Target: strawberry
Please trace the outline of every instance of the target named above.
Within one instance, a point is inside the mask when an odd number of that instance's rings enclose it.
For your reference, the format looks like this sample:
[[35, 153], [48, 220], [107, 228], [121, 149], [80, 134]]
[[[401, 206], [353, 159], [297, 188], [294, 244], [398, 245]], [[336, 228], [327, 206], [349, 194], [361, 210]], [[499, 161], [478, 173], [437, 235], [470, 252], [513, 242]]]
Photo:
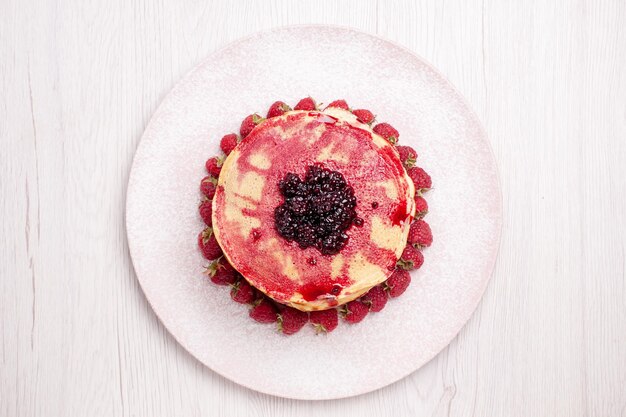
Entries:
[[428, 212], [428, 205], [426, 201], [422, 196], [417, 195], [415, 196], [416, 218], [420, 219], [424, 217]]
[[286, 307], [279, 313], [278, 318], [278, 330], [287, 335], [293, 334], [297, 332], [308, 322], [309, 318], [307, 313], [296, 309], [292, 307]]
[[399, 139], [399, 132], [388, 123], [380, 123], [373, 127], [373, 131], [388, 141], [393, 145], [397, 143]]
[[407, 270], [419, 269], [422, 265], [424, 261], [424, 256], [420, 251], [409, 244], [405, 248], [400, 258], [397, 263], [397, 267], [402, 269]]
[[289, 106], [285, 103], [281, 101], [275, 101], [270, 107], [267, 114], [266, 118], [270, 118], [282, 115], [286, 112], [292, 110], [290, 106]]
[[220, 147], [223, 152], [227, 155], [229, 155], [235, 148], [239, 142], [239, 136], [234, 133], [233, 133], [225, 135], [221, 140], [220, 143]]
[[250, 132], [254, 129], [254, 127], [264, 121], [265, 119], [259, 115], [255, 113], [248, 116], [242, 121], [240, 129], [240, 134], [242, 139], [248, 136]]
[[433, 239], [432, 232], [430, 226], [423, 219], [419, 219], [412, 223], [409, 230], [408, 241], [410, 244], [417, 248], [421, 248], [431, 246]]
[[338, 100], [336, 100], [327, 105], [326, 109], [327, 108], [331, 107], [340, 108], [345, 110], [349, 110], [349, 107], [346, 101], [342, 99]]
[[205, 258], [210, 260], [219, 258], [222, 254], [222, 251], [213, 233], [213, 229], [210, 227], [206, 227], [198, 236], [198, 245], [202, 252]]
[[432, 182], [431, 178], [422, 168], [418, 167], [410, 168], [407, 173], [413, 182], [416, 190], [420, 193], [427, 191], [432, 187]]
[[386, 282], [385, 287], [388, 292], [390, 297], [394, 298], [399, 296], [406, 291], [411, 281], [411, 277], [408, 271], [401, 269], [396, 269]]
[[358, 110], [353, 110], [353, 113], [361, 123], [367, 124], [371, 125], [374, 121], [375, 117], [371, 111], [364, 109], [356, 109]]
[[317, 110], [317, 106], [315, 101], [310, 97], [307, 97], [302, 99], [298, 102], [294, 108], [294, 110], [299, 110], [310, 111]]
[[211, 226], [212, 224], [212, 201], [210, 200], [205, 200], [200, 204], [199, 208], [199, 212], [201, 217], [207, 226]]
[[348, 303], [342, 307], [341, 312], [343, 318], [348, 322], [352, 324], [362, 321], [364, 317], [368, 314], [369, 309], [368, 305], [364, 304], [359, 300], [355, 300]]
[[369, 310], [373, 312], [378, 312], [382, 310], [385, 306], [388, 300], [388, 296], [384, 288], [380, 285], [378, 285], [369, 290], [361, 299], [362, 302], [369, 307]]
[[201, 180], [200, 189], [203, 195], [210, 200], [214, 197], [216, 190], [216, 185], [217, 181], [215, 178], [210, 176], [206, 176]]
[[312, 311], [309, 315], [309, 320], [313, 325], [317, 334], [322, 333], [326, 333], [331, 332], [337, 327], [338, 323], [338, 314], [337, 309], [332, 309], [317, 311]]
[[239, 303], [246, 304], [250, 304], [255, 300], [256, 296], [255, 289], [243, 278], [242, 278], [232, 286], [231, 293], [231, 298], [235, 301]]
[[231, 285], [235, 283], [239, 275], [237, 272], [224, 257], [222, 257], [212, 262], [207, 268], [205, 272], [210, 278], [212, 282], [218, 285]]
[[209, 174], [210, 175], [216, 178], [218, 178], [220, 173], [223, 162], [223, 159], [219, 157], [211, 157], [206, 161], [205, 165], [206, 169]]
[[250, 317], [259, 322], [264, 323], [272, 323], [276, 322], [277, 318], [277, 311], [273, 303], [266, 298], [262, 298], [255, 303], [249, 313]]
[[412, 147], [408, 146], [397, 146], [396, 148], [400, 156], [400, 159], [404, 165], [407, 169], [412, 168], [415, 164], [417, 156], [418, 156], [416, 152]]

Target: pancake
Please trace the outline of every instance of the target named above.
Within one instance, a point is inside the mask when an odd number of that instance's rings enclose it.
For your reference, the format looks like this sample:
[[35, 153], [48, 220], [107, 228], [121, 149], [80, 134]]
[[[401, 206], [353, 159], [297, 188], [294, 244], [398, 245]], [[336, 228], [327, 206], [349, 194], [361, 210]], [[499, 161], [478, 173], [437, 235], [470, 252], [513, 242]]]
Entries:
[[[360, 123], [352, 113], [338, 108], [329, 108], [323, 111], [292, 111], [263, 121], [229, 154], [222, 167], [213, 201], [212, 223], [215, 236], [229, 262], [255, 287], [276, 301], [304, 311], [322, 310], [338, 306], [355, 299], [390, 276], [406, 244], [409, 227], [415, 213], [414, 201], [415, 189], [404, 168], [394, 147], [372, 131], [369, 125]], [[349, 225], [339, 231], [339, 243], [328, 237], [308, 246], [301, 233], [289, 234], [283, 228], [281, 207], [289, 203], [281, 184], [290, 175], [291, 180], [304, 182], [312, 169], [342, 179], [345, 190], [357, 203], [353, 206], [345, 199], [320, 211], [320, 216], [349, 216], [343, 212], [350, 209], [355, 216]], [[324, 224], [325, 218], [311, 220], [303, 216], [298, 221], [313, 225]], [[324, 246], [323, 242], [334, 242], [335, 246]]]

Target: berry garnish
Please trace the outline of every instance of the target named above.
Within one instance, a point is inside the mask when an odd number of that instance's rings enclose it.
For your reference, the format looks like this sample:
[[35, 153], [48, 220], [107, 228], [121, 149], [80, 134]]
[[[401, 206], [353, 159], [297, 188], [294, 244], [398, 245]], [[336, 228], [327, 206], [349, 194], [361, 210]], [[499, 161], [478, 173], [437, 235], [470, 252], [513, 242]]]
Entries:
[[279, 313], [278, 318], [278, 330], [287, 335], [293, 334], [297, 332], [308, 322], [309, 318], [307, 313], [296, 309], [291, 307], [286, 307]]
[[205, 165], [206, 169], [209, 174], [210, 175], [216, 178], [218, 178], [221, 171], [221, 168], [223, 163], [223, 159], [218, 157], [211, 157], [206, 161]]
[[390, 297], [395, 298], [399, 296], [406, 291], [411, 281], [411, 277], [408, 271], [401, 269], [396, 269], [386, 282], [385, 287], [388, 292]]
[[216, 190], [216, 186], [217, 180], [213, 177], [209, 176], [202, 178], [200, 186], [200, 190], [205, 197], [210, 200], [214, 197]]
[[388, 296], [386, 292], [382, 285], [377, 285], [369, 290], [361, 299], [362, 303], [368, 306], [370, 311], [374, 312], [378, 312], [382, 310], [385, 306], [388, 300]]
[[419, 219], [410, 225], [408, 239], [408, 243], [412, 245], [417, 248], [427, 247], [431, 245], [433, 240], [432, 232], [430, 226], [423, 219]]
[[310, 247], [315, 247], [324, 255], [336, 254], [341, 250], [348, 240], [348, 235], [344, 232], [350, 228], [356, 217], [356, 200], [352, 187], [347, 184], [342, 174], [316, 165], [308, 166], [304, 180], [294, 173], [287, 173], [279, 185], [280, 191], [284, 198], [284, 202], [275, 209], [274, 215], [276, 228], [279, 234], [287, 240], [296, 242], [303, 249]]
[[294, 110], [312, 111], [317, 110], [317, 106], [315, 101], [310, 97], [306, 97], [299, 101], [294, 108]]
[[208, 227], [198, 235], [198, 245], [206, 259], [210, 260], [219, 258], [222, 254], [222, 251], [213, 233], [213, 229], [210, 227]]
[[399, 139], [399, 132], [388, 123], [380, 123], [374, 126], [373, 131], [388, 141], [393, 145], [397, 143]]
[[240, 134], [242, 139], [248, 136], [251, 131], [259, 124], [266, 119], [255, 113], [248, 116], [242, 121], [240, 129]]
[[273, 103], [269, 109], [266, 118], [270, 118], [282, 115], [286, 112], [292, 110], [290, 106], [289, 106], [285, 103], [281, 101], [277, 101]]
[[276, 322], [277, 318], [277, 310], [273, 303], [267, 299], [268, 298], [263, 297], [255, 303], [249, 313], [250, 317], [259, 322], [264, 323], [271, 323]]
[[243, 278], [242, 278], [233, 285], [231, 292], [231, 298], [235, 301], [239, 303], [245, 304], [249, 304], [253, 302], [256, 297], [256, 293], [254, 288]]
[[343, 318], [348, 322], [352, 324], [362, 321], [364, 317], [368, 314], [369, 310], [369, 306], [363, 303], [359, 300], [355, 300], [346, 304], [341, 308], [340, 312]]
[[426, 201], [422, 196], [416, 194], [415, 199], [416, 218], [419, 219], [423, 218], [428, 212], [428, 205]]
[[345, 110], [349, 110], [349, 107], [346, 101], [342, 99], [338, 100], [336, 100], [327, 105], [327, 108], [331, 107], [340, 108]]
[[227, 155], [229, 155], [235, 148], [239, 142], [239, 136], [234, 133], [233, 133], [225, 135], [221, 140], [220, 143], [220, 147], [223, 152]]
[[199, 212], [201, 217], [207, 226], [212, 226], [212, 201], [210, 200], [205, 200], [200, 204], [199, 208]]
[[416, 151], [412, 147], [408, 146], [397, 146], [396, 148], [399, 154], [401, 160], [404, 165], [407, 169], [412, 168], [415, 164], [417, 156]]
[[313, 325], [315, 329], [316, 333], [326, 333], [331, 332], [337, 327], [338, 323], [338, 314], [337, 309], [332, 309], [317, 311], [312, 311], [309, 315], [309, 320]]
[[424, 257], [422, 253], [417, 249], [410, 244], [405, 247], [405, 248], [400, 258], [397, 262], [397, 266], [402, 269], [407, 270], [419, 269], [422, 265], [424, 261]]
[[410, 168], [407, 173], [413, 182], [415, 187], [416, 191], [420, 193], [427, 191], [432, 187], [432, 183], [431, 178], [422, 168], [418, 167]]
[[234, 284], [237, 280], [239, 276], [237, 272], [224, 257], [215, 260], [207, 267], [205, 272], [209, 277], [212, 282], [218, 285], [230, 285]]
[[361, 123], [367, 124], [371, 125], [374, 121], [375, 117], [371, 111], [364, 109], [356, 109], [358, 110], [353, 110], [352, 112], [357, 118]]

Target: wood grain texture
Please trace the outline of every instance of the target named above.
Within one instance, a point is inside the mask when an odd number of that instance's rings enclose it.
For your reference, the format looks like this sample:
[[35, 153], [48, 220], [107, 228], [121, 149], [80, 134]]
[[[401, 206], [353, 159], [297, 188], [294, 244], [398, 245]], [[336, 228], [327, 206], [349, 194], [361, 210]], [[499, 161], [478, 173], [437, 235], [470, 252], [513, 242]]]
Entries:
[[[522, 416], [537, 415], [590, 416], [626, 416], [626, 5], [621, 1], [518, 2], [514, 1], [288, 1], [184, 2], [166, 1], [106, 2], [1, 0], [0, 5], [0, 338], [0, 416], [166, 415], [281, 416], [336, 415]], [[187, 354], [159, 323], [140, 290], [129, 259], [123, 223], [126, 181], [139, 136], [160, 100], [183, 74], [214, 50], [235, 39], [263, 28], [302, 23], [340, 24], [379, 34], [408, 47], [438, 67], [464, 94], [487, 128], [501, 170], [505, 215], [501, 249], [494, 276], [475, 315], [449, 347], [412, 376], [379, 391], [347, 400], [320, 402], [283, 400], [246, 390], [208, 370]]]

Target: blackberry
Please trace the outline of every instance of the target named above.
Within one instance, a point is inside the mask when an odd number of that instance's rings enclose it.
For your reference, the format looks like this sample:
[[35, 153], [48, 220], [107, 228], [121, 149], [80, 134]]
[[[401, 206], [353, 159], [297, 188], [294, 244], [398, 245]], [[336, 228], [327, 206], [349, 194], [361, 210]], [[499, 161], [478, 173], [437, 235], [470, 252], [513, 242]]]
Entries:
[[320, 165], [312, 165], [308, 166], [303, 180], [295, 173], [287, 173], [278, 185], [280, 191], [285, 201], [274, 210], [275, 226], [279, 234], [288, 241], [294, 241], [303, 249], [310, 247], [315, 247], [324, 255], [336, 254], [344, 247], [350, 237], [345, 233], [353, 224], [359, 227], [363, 225], [363, 220], [356, 215], [356, 210], [357, 201], [352, 187], [348, 185], [343, 175], [339, 172], [330, 170]]
[[292, 173], [288, 173], [283, 180], [280, 181], [279, 186], [281, 193], [285, 196], [291, 197], [299, 194], [303, 184], [301, 180], [297, 175]]

